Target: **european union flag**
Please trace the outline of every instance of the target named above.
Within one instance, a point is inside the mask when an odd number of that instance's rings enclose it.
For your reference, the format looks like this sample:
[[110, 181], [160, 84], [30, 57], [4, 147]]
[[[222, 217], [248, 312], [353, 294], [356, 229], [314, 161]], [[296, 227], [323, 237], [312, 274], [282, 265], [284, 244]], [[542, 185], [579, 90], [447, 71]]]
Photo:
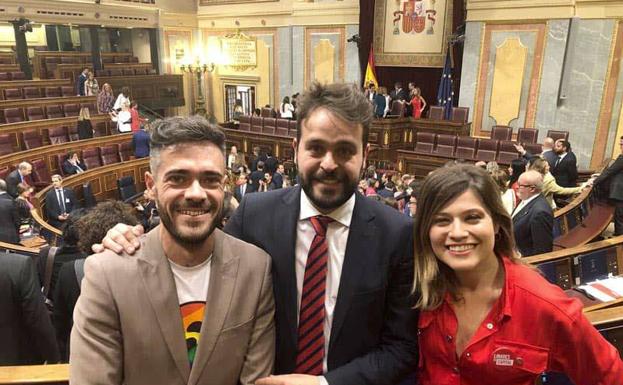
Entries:
[[438, 90], [437, 101], [437, 105], [444, 107], [444, 119], [450, 119], [454, 96], [453, 87], [452, 70], [450, 52], [450, 48], [448, 48], [444, 67], [443, 72], [439, 86]]

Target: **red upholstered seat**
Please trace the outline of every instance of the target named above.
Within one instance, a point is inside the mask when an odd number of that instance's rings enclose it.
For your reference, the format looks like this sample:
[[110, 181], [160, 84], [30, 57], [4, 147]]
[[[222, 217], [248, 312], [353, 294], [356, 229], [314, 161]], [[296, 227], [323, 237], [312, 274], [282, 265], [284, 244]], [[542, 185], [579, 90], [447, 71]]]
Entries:
[[435, 134], [427, 132], [417, 132], [416, 139], [415, 152], [429, 154], [431, 154], [434, 148], [436, 136]]
[[0, 135], [0, 156], [12, 153], [14, 151], [13, 144], [13, 139], [11, 135], [7, 134], [2, 134], [4, 135]]
[[251, 118], [251, 132], [256, 132], [261, 133], [262, 131], [262, 119], [263, 118], [254, 116], [252, 117]]
[[36, 107], [27, 107], [26, 112], [27, 120], [31, 121], [38, 120], [46, 119], [46, 116], [44, 112], [42, 107], [38, 106], [34, 106]]
[[239, 130], [244, 131], [250, 131], [251, 116], [245, 115], [239, 117]]
[[106, 136], [108, 135], [108, 131], [107, 124], [106, 122], [99, 122], [95, 124], [94, 129], [94, 137], [99, 137]]
[[492, 139], [499, 140], [511, 140], [512, 138], [512, 127], [508, 126], [498, 125], [494, 125], [491, 130], [491, 134], [490, 138]]
[[297, 135], [297, 121], [293, 120], [289, 120], [288, 125], [288, 135], [291, 137], [296, 137]]
[[58, 170], [59, 174], [64, 177], [67, 175], [64, 171], [62, 167], [63, 162], [67, 159], [67, 154], [65, 153], [61, 153], [59, 154], [54, 154], [52, 158], [53, 169], [54, 169]]
[[59, 87], [45, 87], [44, 92], [45, 97], [49, 98], [54, 97], [59, 97], [61, 96], [61, 92]]
[[451, 114], [451, 121], [452, 121], [460, 123], [467, 123], [468, 121], [469, 111], [469, 107], [452, 107]]
[[47, 186], [51, 184], [51, 176], [50, 171], [44, 159], [38, 159], [31, 162], [32, 166], [32, 172], [31, 177], [34, 184], [37, 189], [40, 189]]
[[475, 158], [478, 160], [487, 162], [495, 160], [496, 158], [499, 146], [499, 141], [494, 139], [488, 139], [482, 138], [478, 140], [478, 147]]
[[0, 72], [0, 81], [9, 81], [11, 80], [11, 76], [9, 72]]
[[88, 108], [91, 113], [96, 113], [97, 111], [97, 106], [93, 103], [80, 103], [80, 108]]
[[107, 64], [114, 63], [114, 57], [110, 56], [102, 56], [102, 63]]
[[79, 140], [79, 136], [77, 128], [77, 126], [70, 126], [65, 128], [67, 128], [68, 137], [70, 141], [74, 141]]
[[128, 142], [124, 142], [119, 145], [119, 153], [120, 161], [127, 161], [132, 159], [134, 155], [133, 151], [132, 144], [129, 140]]
[[405, 105], [399, 101], [393, 101], [391, 107], [391, 109], [387, 117], [394, 118], [403, 117], [405, 113]]
[[37, 130], [28, 130], [30, 131], [25, 131], [21, 133], [22, 139], [25, 149], [29, 150], [30, 149], [37, 148], [43, 146], [43, 142], [41, 136]]
[[83, 162], [88, 170], [98, 167], [102, 166], [100, 155], [100, 150], [98, 146], [93, 148], [88, 148], [83, 150], [82, 156]]
[[496, 161], [501, 164], [510, 164], [513, 159], [516, 159], [520, 157], [520, 154], [515, 151], [516, 152], [508, 152], [500, 150], [496, 158]]
[[275, 111], [271, 108], [270, 108], [265, 107], [261, 108], [261, 117], [275, 117]]
[[96, 70], [96, 74], [98, 77], [103, 76], [109, 76], [109, 70], [105, 69], [100, 69], [102, 70]]
[[23, 112], [21, 108], [6, 108], [8, 109], [4, 109], [3, 113], [4, 115], [5, 123], [9, 123], [20, 122], [24, 121]]
[[122, 72], [124, 76], [134, 76], [135, 74], [133, 69], [129, 68], [127, 69], [123, 69]]
[[134, 70], [136, 75], [147, 75], [149, 73], [149, 69], [147, 68], [137, 68]]
[[48, 119], [61, 118], [65, 116], [62, 109], [60, 105], [50, 105], [46, 106], [46, 112]]
[[24, 87], [23, 90], [23, 95], [25, 99], [37, 98], [41, 98], [41, 93], [39, 88], [37, 87]]
[[64, 56], [60, 58], [60, 62], [63, 64], [76, 64], [76, 60], [74, 57], [68, 56]]
[[63, 127], [58, 127], [50, 128], [48, 131], [49, 138], [49, 142], [52, 144], [58, 144], [65, 143], [69, 141], [69, 139], [66, 127], [62, 126]]
[[548, 130], [548, 131], [546, 136], [551, 138], [555, 141], [559, 139], [563, 139], [568, 140], [569, 135], [569, 131], [553, 130]]
[[468, 160], [474, 160], [477, 146], [477, 139], [472, 137], [458, 137], [457, 142], [455, 156], [456, 158]]
[[76, 96], [77, 93], [75, 88], [71, 86], [62, 86], [61, 89], [61, 94], [63, 97]]
[[0, 168], [0, 179], [6, 179], [11, 170], [7, 167], [4, 167]]
[[102, 161], [102, 165], [108, 165], [118, 163], [120, 162], [119, 148], [117, 144], [110, 144], [112, 145], [107, 145], [100, 148], [101, 159]]
[[534, 144], [528, 143], [529, 144], [524, 144], [524, 149], [534, 155], [538, 155], [542, 153], [542, 148], [541, 144], [535, 143]]
[[71, 104], [65, 104], [63, 108], [64, 112], [64, 113], [66, 117], [79, 116], [80, 109], [79, 105], [74, 103], [69, 103]]
[[4, 92], [4, 98], [7, 100], [11, 100], [22, 99], [22, 90], [18, 88], [12, 88], [10, 89], [5, 89]]
[[275, 131], [276, 123], [276, 119], [274, 118], [263, 118], [263, 121], [262, 132], [268, 134], [274, 135]]
[[282, 119], [280, 118], [276, 120], [276, 124], [275, 133], [276, 135], [287, 136], [288, 136], [288, 128], [289, 120], [287, 119]]
[[26, 76], [25, 76], [24, 72], [18, 71], [16, 72], [11, 72], [11, 76], [12, 80], [26, 80]]
[[455, 152], [456, 148], [457, 137], [452, 135], [438, 134], [437, 137], [437, 147], [433, 150], [433, 154], [449, 157], [453, 157]]
[[116, 69], [110, 69], [110, 76], [121, 76], [123, 75], [123, 71], [120, 69]]
[[429, 109], [429, 116], [428, 114], [429, 119], [436, 120], [443, 120], [444, 118], [444, 107], [440, 106], [430, 106]]
[[530, 128], [519, 128], [518, 130], [517, 141], [520, 143], [536, 143], [538, 139], [538, 129]]

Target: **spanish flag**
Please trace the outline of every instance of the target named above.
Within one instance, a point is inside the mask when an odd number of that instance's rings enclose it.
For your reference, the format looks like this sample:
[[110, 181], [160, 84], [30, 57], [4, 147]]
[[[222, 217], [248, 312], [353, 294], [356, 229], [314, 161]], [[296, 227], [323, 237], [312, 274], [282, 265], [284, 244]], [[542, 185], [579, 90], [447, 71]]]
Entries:
[[370, 50], [367, 67], [366, 70], [364, 82], [364, 87], [367, 87], [370, 83], [374, 83], [375, 88], [378, 88], [378, 83], [377, 78], [375, 72], [374, 56], [373, 52], [373, 48], [371, 46]]

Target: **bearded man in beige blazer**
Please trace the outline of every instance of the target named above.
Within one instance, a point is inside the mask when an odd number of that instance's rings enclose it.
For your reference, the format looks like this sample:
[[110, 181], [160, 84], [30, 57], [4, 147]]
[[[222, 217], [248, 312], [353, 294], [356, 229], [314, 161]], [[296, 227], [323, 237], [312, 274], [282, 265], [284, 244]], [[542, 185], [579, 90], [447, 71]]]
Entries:
[[227, 385], [250, 384], [271, 373], [274, 360], [275, 331], [274, 326], [274, 305], [269, 256], [259, 248], [230, 236], [215, 228], [221, 217], [224, 196], [223, 185], [225, 170], [225, 136], [219, 128], [198, 117], [168, 118], [155, 124], [151, 133], [151, 148], [150, 171], [145, 174], [145, 184], [156, 198], [161, 224], [140, 239], [140, 247], [135, 256], [121, 255], [108, 251], [87, 258], [81, 294], [75, 309], [70, 352], [70, 384], [83, 385]]

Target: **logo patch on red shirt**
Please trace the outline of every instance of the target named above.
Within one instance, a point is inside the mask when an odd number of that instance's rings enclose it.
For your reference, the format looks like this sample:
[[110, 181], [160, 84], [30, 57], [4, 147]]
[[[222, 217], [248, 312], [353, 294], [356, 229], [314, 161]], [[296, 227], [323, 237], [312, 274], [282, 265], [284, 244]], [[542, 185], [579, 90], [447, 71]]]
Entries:
[[502, 369], [505, 367], [511, 367], [515, 365], [515, 355], [510, 349], [505, 347], [497, 348], [492, 354], [492, 358], [493, 362], [496, 368]]

